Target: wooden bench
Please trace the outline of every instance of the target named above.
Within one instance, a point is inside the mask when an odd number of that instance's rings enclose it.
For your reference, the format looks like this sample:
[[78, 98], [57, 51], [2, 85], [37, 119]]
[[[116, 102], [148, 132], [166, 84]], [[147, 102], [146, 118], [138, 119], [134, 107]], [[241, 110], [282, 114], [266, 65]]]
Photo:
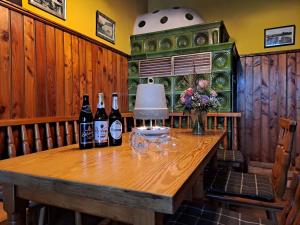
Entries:
[[[0, 120], [0, 149], [1, 159], [11, 158], [16, 156], [23, 155], [63, 146], [79, 142], [78, 123], [78, 117], [50, 117], [40, 118], [20, 119]], [[44, 224], [45, 216], [45, 207], [41, 207], [38, 223], [40, 225]], [[80, 220], [80, 214], [76, 213], [77, 220]], [[2, 199], [2, 190], [0, 198]]]

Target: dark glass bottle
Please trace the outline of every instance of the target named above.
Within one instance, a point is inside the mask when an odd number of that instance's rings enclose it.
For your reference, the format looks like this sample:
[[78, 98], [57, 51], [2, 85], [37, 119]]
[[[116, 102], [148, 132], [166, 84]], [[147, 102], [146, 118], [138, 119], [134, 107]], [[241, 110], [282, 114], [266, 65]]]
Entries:
[[84, 95], [83, 98], [83, 102], [82, 107], [79, 118], [79, 143], [80, 149], [86, 149], [93, 148], [93, 117], [89, 103], [89, 97], [88, 95]]
[[104, 98], [104, 97], [103, 93], [98, 93], [98, 101], [97, 110], [94, 119], [94, 139], [95, 147], [103, 147], [108, 146], [108, 117], [105, 111]]
[[117, 146], [122, 144], [122, 130], [121, 115], [118, 108], [118, 97], [117, 93], [113, 93], [112, 96], [112, 110], [109, 116], [109, 145], [112, 146]]

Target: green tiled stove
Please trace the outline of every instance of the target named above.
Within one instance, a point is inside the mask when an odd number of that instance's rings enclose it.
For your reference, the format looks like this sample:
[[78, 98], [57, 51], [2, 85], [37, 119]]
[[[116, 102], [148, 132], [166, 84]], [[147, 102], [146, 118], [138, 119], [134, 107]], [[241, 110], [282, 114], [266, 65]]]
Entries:
[[184, 109], [179, 102], [180, 93], [187, 88], [182, 81], [184, 76], [196, 73], [197, 78], [209, 80], [212, 88], [217, 91], [219, 99], [221, 103], [221, 112], [228, 112], [236, 110], [236, 100], [233, 93], [236, 93], [236, 64], [238, 56], [234, 42], [228, 42], [229, 36], [222, 21], [219, 22], [207, 23], [143, 34], [135, 35], [131, 36], [131, 59], [129, 62], [128, 92], [129, 96], [129, 103], [128, 107], [129, 111], [133, 111], [137, 85], [140, 83], [147, 83], [148, 77], [154, 77], [155, 83], [162, 83], [165, 87], [168, 106], [171, 112], [179, 112]]

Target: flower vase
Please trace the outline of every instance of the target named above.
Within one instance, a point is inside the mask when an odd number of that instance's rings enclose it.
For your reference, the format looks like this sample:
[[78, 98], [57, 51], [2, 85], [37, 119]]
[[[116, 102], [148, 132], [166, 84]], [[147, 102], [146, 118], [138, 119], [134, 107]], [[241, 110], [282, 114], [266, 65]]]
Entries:
[[206, 134], [205, 133], [206, 128], [205, 125], [206, 125], [207, 113], [206, 111], [196, 111], [191, 113], [192, 126], [192, 130], [193, 134], [200, 135]]

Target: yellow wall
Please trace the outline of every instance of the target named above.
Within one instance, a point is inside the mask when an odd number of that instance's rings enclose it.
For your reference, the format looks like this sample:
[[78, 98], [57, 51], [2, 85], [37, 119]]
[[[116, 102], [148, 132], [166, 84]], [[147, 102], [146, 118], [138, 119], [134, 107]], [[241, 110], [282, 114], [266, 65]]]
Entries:
[[[128, 54], [130, 53], [130, 35], [132, 34], [135, 18], [139, 15], [147, 12], [147, 1], [145, 0], [72, 0], [67, 0], [67, 11], [66, 13], [67, 17], [65, 21], [58, 18], [32, 5], [28, 4], [28, 0], [22, 0], [23, 6], [26, 9], [50, 20], [72, 29], [115, 48]], [[96, 9], [103, 13], [116, 22], [116, 41], [114, 45], [96, 36]]]
[[[245, 54], [263, 52], [276, 51], [294, 49], [300, 49], [300, 0], [162, 0], [148, 0], [148, 11], [176, 6], [192, 8], [208, 22], [219, 20], [223, 20], [231, 37], [236, 42], [238, 50], [240, 54]], [[296, 24], [296, 32], [295, 45], [272, 48], [264, 48], [264, 29], [267, 28], [288, 25]]]

